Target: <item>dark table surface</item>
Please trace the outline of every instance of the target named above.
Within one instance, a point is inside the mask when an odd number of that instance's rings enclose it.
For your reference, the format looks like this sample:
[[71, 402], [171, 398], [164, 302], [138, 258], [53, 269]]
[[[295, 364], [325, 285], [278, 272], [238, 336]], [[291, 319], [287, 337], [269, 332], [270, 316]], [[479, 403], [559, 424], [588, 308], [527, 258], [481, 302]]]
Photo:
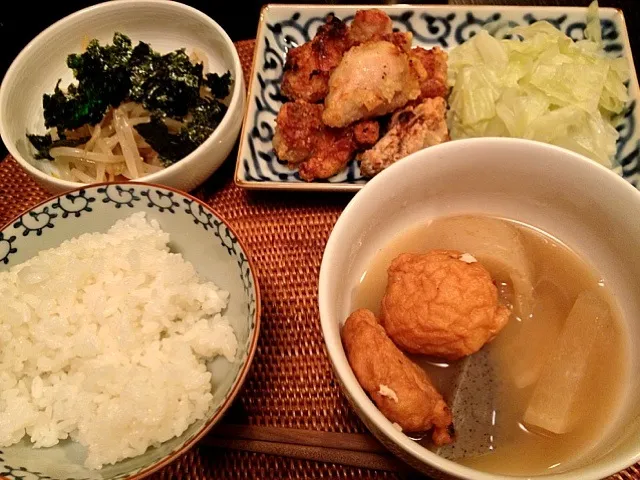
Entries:
[[[3, 77], [12, 60], [29, 41], [46, 27], [74, 11], [98, 3], [84, 0], [66, 0], [39, 4], [21, 1], [11, 2], [11, 8], [5, 7], [0, 15], [0, 77]], [[229, 9], [229, 2], [224, 2], [224, 7], [219, 6], [221, 2], [214, 0], [202, 1], [182, 1], [202, 11], [219, 23], [228, 33], [234, 41], [255, 38], [260, 9], [265, 2], [253, 0], [239, 0], [235, 9]], [[632, 50], [637, 61], [640, 50], [640, 36], [637, 29], [640, 28], [640, 0], [600, 0], [600, 6], [620, 8], [624, 13], [630, 36]], [[442, 0], [429, 2], [430, 4], [479, 5], [539, 5], [562, 6], [587, 6], [591, 0]], [[334, 1], [321, 1], [305, 0], [301, 2], [284, 1], [278, 3], [312, 3], [329, 4], [360, 3], [364, 2]], [[414, 4], [426, 2], [411, 0], [404, 0], [400, 2], [392, 0], [371, 0], [368, 4], [384, 4], [403, 3]], [[4, 146], [0, 141], [0, 159], [7, 155]]]

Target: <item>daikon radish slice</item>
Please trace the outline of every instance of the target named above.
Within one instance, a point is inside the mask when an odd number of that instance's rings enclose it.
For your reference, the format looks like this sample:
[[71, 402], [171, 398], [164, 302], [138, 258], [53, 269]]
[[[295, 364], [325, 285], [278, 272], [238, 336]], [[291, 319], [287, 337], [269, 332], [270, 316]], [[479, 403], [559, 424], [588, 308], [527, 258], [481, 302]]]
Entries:
[[522, 389], [534, 384], [540, 376], [544, 364], [553, 345], [552, 339], [558, 338], [564, 321], [567, 317], [569, 306], [563, 299], [563, 292], [558, 286], [547, 280], [543, 280], [534, 287], [534, 296], [537, 300], [534, 305], [532, 316], [528, 318], [522, 318], [516, 335], [512, 337], [511, 341], [507, 347], [509, 358], [507, 365], [514, 384]]
[[533, 268], [530, 263], [518, 229], [512, 225], [499, 219], [467, 216], [460, 216], [437, 220], [438, 228], [429, 229], [425, 240], [431, 245], [437, 245], [441, 248], [453, 249], [470, 254], [482, 264], [491, 274], [493, 279], [498, 282], [511, 282], [515, 295], [514, 306], [518, 315], [522, 317], [527, 317], [532, 313], [533, 303], [533, 287], [532, 280]]
[[528, 425], [534, 426], [556, 434], [562, 434], [571, 430], [580, 419], [577, 413], [581, 410], [575, 407], [575, 401], [581, 389], [581, 384], [586, 380], [589, 369], [590, 355], [599, 337], [610, 323], [610, 313], [608, 304], [591, 292], [585, 290], [578, 297], [545, 363], [524, 415], [524, 422]]

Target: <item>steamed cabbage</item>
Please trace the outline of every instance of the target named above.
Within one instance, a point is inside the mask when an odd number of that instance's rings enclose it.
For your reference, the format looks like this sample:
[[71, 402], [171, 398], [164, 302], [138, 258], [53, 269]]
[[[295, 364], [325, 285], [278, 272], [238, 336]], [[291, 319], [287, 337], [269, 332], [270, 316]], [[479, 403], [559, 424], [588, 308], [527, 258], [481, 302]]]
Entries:
[[607, 57], [603, 49], [596, 1], [589, 8], [584, 40], [574, 41], [546, 21], [539, 21], [528, 26], [512, 28], [509, 32], [514, 38], [499, 40], [483, 30], [449, 53], [449, 82], [452, 87], [448, 120], [451, 137], [455, 139], [473, 137], [502, 136], [532, 139], [564, 147], [582, 154], [610, 168], [616, 148], [618, 133], [615, 128], [616, 117], [623, 112], [629, 96], [625, 84], [629, 77], [627, 59]]

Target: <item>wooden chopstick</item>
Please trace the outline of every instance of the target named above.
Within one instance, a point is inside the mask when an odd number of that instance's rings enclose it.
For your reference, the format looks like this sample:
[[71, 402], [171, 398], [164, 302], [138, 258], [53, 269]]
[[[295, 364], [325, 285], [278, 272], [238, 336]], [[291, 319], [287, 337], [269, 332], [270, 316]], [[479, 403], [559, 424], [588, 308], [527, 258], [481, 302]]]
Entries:
[[264, 426], [234, 425], [223, 424], [216, 427], [211, 434], [212, 436], [294, 444], [312, 446], [316, 446], [365, 452], [389, 454], [387, 450], [371, 435], [365, 434], [339, 433], [307, 430], [303, 429]]
[[288, 428], [260, 426], [228, 425], [224, 424], [215, 428], [201, 443], [203, 445], [310, 460], [366, 468], [396, 472], [405, 471], [407, 467], [395, 458], [376, 440], [370, 435], [360, 434], [325, 432]]

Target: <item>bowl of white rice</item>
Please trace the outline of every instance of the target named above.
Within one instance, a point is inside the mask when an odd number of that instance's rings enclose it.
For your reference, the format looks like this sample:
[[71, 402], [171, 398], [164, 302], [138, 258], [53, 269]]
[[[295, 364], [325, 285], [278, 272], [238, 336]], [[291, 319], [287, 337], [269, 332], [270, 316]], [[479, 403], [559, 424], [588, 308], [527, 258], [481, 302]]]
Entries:
[[164, 187], [134, 182], [91, 186], [54, 197], [21, 214], [0, 231], [0, 477], [12, 479], [106, 479], [141, 478], [168, 464], [194, 444], [223, 416], [244, 381], [256, 348], [259, 329], [260, 305], [258, 286], [247, 251], [227, 223], [207, 205], [192, 196]]

